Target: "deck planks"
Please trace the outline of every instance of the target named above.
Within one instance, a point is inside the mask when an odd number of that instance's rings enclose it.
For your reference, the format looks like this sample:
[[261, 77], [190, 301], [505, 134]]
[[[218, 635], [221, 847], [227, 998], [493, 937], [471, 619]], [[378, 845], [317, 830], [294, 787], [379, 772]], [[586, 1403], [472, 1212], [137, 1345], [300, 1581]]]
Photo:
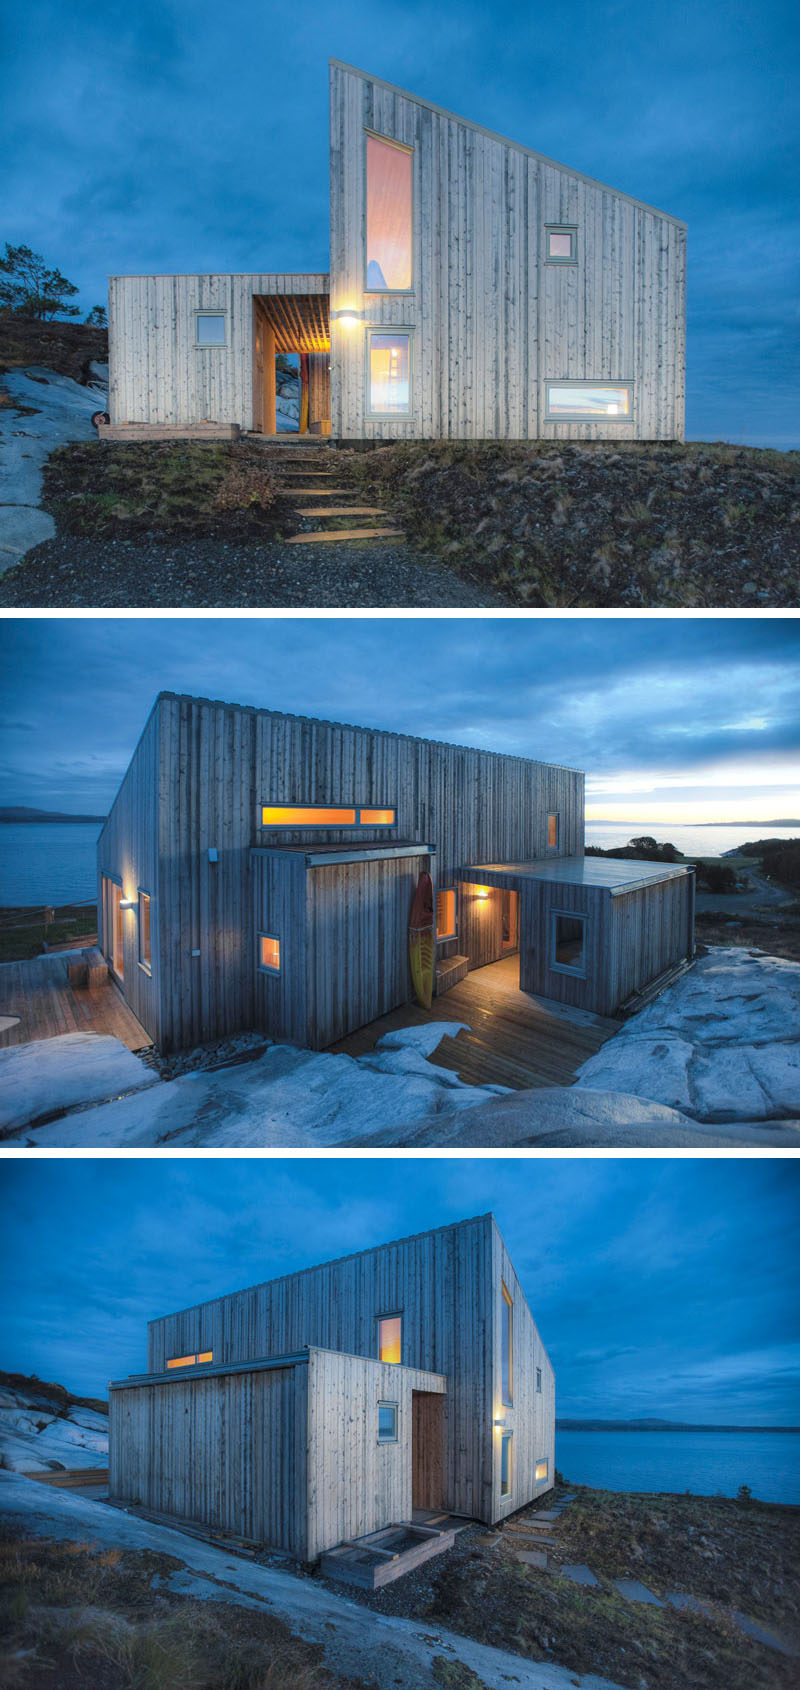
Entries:
[[516, 1089], [573, 1085], [580, 1066], [620, 1029], [620, 1021], [595, 1016], [573, 1017], [519, 990], [519, 957], [515, 954], [472, 972], [443, 995], [434, 998], [430, 1012], [412, 1002], [389, 1013], [331, 1046], [331, 1050], [355, 1057], [368, 1053], [386, 1033], [436, 1020], [466, 1023], [471, 1031], [445, 1036], [429, 1060], [456, 1073], [463, 1082], [475, 1085], [500, 1084]]
[[110, 976], [106, 984], [92, 989], [72, 986], [69, 981], [66, 954], [61, 953], [0, 965], [0, 1015], [19, 1016], [18, 1024], [0, 1033], [0, 1049], [75, 1032], [86, 1032], [115, 1036], [133, 1052], [149, 1047], [153, 1041], [130, 1009]]

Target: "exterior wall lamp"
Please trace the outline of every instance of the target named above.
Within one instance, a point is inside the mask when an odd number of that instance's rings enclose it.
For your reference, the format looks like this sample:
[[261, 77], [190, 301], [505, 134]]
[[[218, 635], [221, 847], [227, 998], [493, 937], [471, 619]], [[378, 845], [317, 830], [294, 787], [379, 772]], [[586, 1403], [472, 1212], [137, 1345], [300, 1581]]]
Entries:
[[503, 1416], [503, 1418], [495, 1418], [494, 1423], [495, 1428], [504, 1428], [506, 1425], [506, 1420]]
[[362, 315], [352, 310], [343, 310], [331, 313], [332, 320], [345, 328], [357, 326], [362, 319]]
[[136, 908], [136, 899], [121, 899], [119, 903], [119, 908], [122, 910], [132, 910]]
[[489, 888], [484, 886], [480, 886], [476, 888], [476, 896], [477, 900], [483, 903], [487, 901], [489, 897]]

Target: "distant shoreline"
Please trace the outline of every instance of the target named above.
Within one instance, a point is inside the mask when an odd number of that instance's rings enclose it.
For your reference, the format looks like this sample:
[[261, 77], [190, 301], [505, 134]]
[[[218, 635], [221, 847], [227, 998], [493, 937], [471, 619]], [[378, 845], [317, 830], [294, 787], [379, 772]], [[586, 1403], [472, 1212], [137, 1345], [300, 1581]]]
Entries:
[[27, 810], [22, 808], [8, 807], [0, 809], [0, 824], [16, 825], [23, 824], [50, 824], [54, 825], [67, 824], [102, 824], [107, 820], [106, 816], [100, 815], [67, 814], [55, 812], [40, 812]]
[[563, 1419], [556, 1417], [556, 1431], [643, 1432], [661, 1434], [668, 1432], [684, 1433], [775, 1434], [800, 1434], [800, 1426], [729, 1425], [706, 1423], [675, 1423], [667, 1421], [620, 1421]]

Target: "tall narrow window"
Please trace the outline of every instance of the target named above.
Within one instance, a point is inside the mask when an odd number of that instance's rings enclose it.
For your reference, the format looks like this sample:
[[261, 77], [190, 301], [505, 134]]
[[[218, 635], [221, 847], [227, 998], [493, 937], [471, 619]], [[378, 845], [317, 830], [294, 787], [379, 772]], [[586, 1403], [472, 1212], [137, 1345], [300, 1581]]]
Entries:
[[501, 1448], [501, 1480], [500, 1491], [501, 1497], [507, 1497], [511, 1495], [512, 1481], [512, 1451], [513, 1433], [505, 1431], [502, 1435]]
[[149, 894], [141, 890], [138, 894], [138, 930], [139, 962], [144, 969], [151, 972], [151, 900]]
[[411, 335], [409, 331], [381, 331], [368, 332], [368, 355], [369, 369], [368, 380], [369, 414], [373, 416], [398, 417], [411, 415]]
[[402, 1359], [402, 1317], [398, 1315], [389, 1317], [382, 1317], [378, 1322], [378, 1357], [380, 1361], [392, 1364], [400, 1364]]
[[378, 1404], [378, 1443], [397, 1442], [398, 1434], [398, 1405], [394, 1403], [382, 1402]]
[[542, 1372], [541, 1367], [536, 1367], [536, 1392], [541, 1394], [542, 1388]]
[[366, 272], [365, 287], [367, 292], [404, 292], [410, 290], [412, 283], [412, 149], [368, 133], [366, 140], [367, 213], [366, 222]]
[[436, 892], [436, 933], [438, 941], [456, 937], [456, 894], [454, 889], [448, 889]]
[[585, 954], [585, 940], [586, 918], [580, 915], [553, 912], [552, 967], [559, 971], [584, 976], [586, 971]]
[[513, 1301], [504, 1282], [501, 1282], [501, 1363], [502, 1403], [509, 1407], [512, 1403], [513, 1373]]
[[548, 850], [555, 850], [559, 849], [560, 823], [559, 813], [549, 813], [547, 819], [547, 846]]
[[104, 953], [115, 975], [121, 980], [124, 976], [123, 930], [122, 890], [120, 885], [109, 876], [102, 876], [103, 934]]

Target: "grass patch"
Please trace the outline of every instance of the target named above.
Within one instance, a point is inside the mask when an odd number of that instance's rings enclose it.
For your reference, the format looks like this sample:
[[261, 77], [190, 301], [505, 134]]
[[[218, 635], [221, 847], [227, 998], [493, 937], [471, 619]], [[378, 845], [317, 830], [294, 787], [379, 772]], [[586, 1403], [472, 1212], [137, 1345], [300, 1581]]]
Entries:
[[69, 1543], [29, 1538], [0, 1527], [0, 1682], [19, 1690], [358, 1690], [357, 1686], [327, 1671], [321, 1664], [322, 1649], [293, 1636], [287, 1625], [271, 1613], [220, 1602], [197, 1600], [171, 1595], [165, 1583], [181, 1567], [180, 1560], [150, 1552], [102, 1549], [90, 1542]]
[[419, 547], [526, 607], [795, 605], [800, 593], [800, 454], [718, 444], [502, 442], [398, 444], [353, 456], [351, 472], [364, 495], [385, 506]]
[[80, 937], [85, 945], [97, 943], [97, 912], [95, 906], [66, 905], [55, 908], [53, 922], [45, 925], [42, 908], [32, 911], [9, 909], [0, 909], [0, 962], [29, 960], [43, 953], [45, 944], [52, 946], [70, 943]]
[[66, 445], [52, 454], [45, 468], [43, 503], [55, 519], [59, 532], [97, 538], [126, 538], [146, 534], [160, 539], [187, 535], [253, 536], [270, 537], [291, 524], [289, 507], [275, 493], [273, 474], [261, 448], [247, 442], [166, 442], [90, 443]]

